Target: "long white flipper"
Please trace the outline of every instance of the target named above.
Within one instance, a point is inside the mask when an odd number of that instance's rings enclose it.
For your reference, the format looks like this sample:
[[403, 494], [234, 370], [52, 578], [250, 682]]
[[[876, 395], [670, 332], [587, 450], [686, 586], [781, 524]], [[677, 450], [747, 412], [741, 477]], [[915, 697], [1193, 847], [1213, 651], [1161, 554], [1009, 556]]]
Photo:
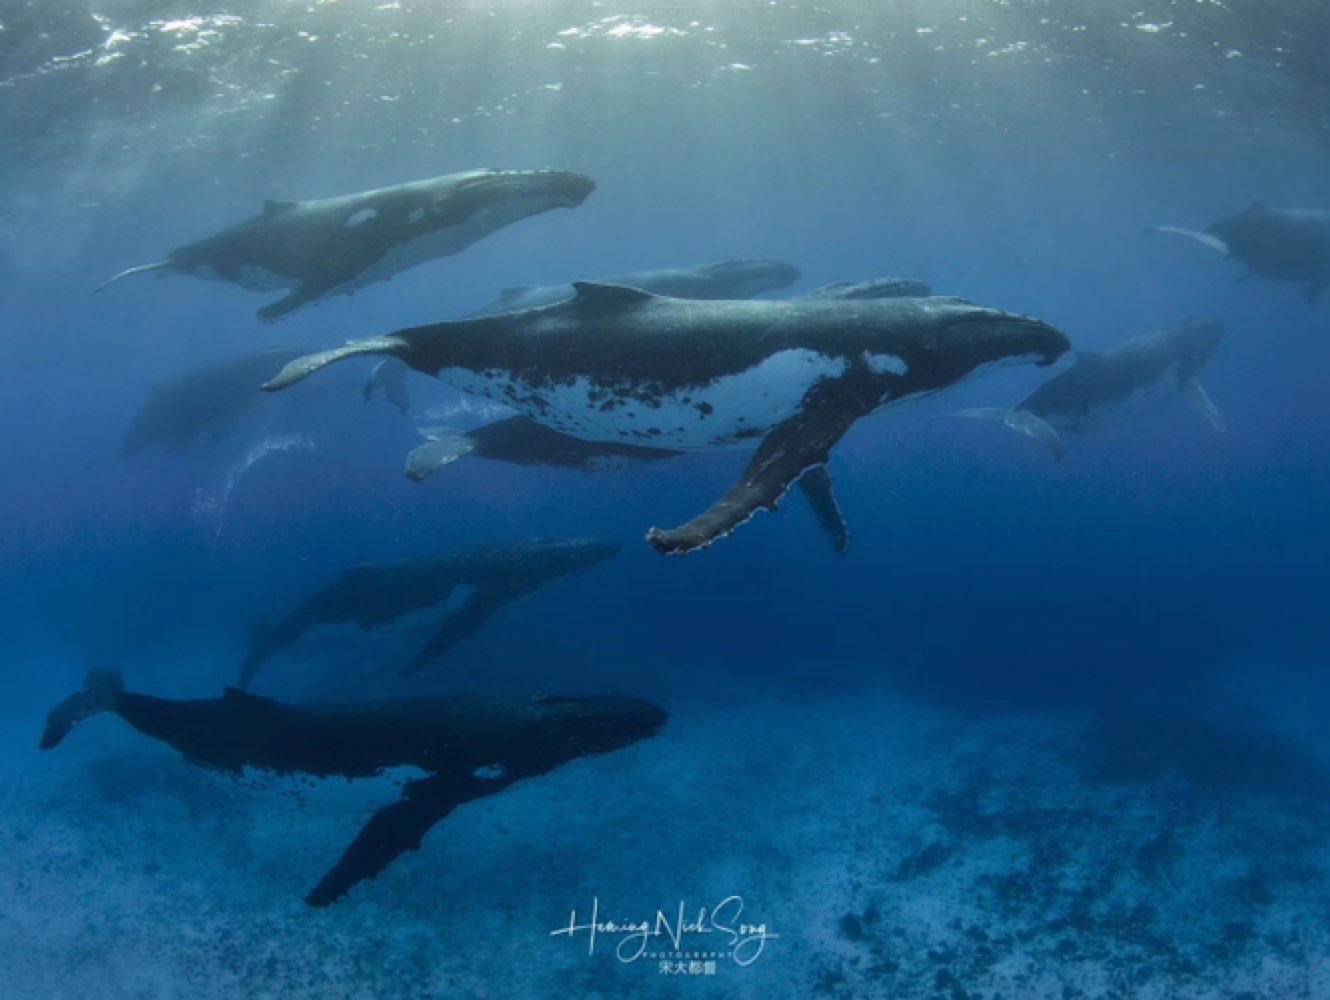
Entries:
[[1173, 226], [1159, 226], [1150, 228], [1147, 232], [1165, 233], [1187, 237], [1192, 239], [1207, 247], [1227, 256], [1231, 253], [1228, 245], [1223, 241], [1209, 233]]
[[129, 268], [115, 275], [94, 289], [94, 294], [99, 293], [109, 286], [126, 277], [137, 274], [163, 270], [168, 268], [172, 265], [168, 259], [152, 263]]
[[1038, 416], [1025, 410], [990, 407], [977, 407], [956, 411], [946, 416], [982, 419], [997, 421], [1037, 442], [1050, 452], [1056, 461], [1062, 461], [1064, 450], [1060, 437], [1052, 426]]

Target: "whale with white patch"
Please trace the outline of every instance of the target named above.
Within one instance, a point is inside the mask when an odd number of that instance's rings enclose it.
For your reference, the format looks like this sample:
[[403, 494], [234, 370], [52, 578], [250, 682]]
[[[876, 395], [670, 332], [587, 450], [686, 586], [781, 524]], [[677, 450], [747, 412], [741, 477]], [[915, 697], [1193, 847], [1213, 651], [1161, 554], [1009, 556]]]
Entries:
[[595, 189], [594, 181], [580, 174], [554, 170], [515, 171], [486, 169], [452, 174], [332, 198], [304, 201], [266, 201], [260, 215], [205, 239], [176, 248], [162, 260], [122, 271], [97, 288], [97, 292], [129, 275], [151, 272], [188, 274], [227, 281], [258, 292], [288, 288], [287, 295], [256, 313], [262, 320], [276, 320], [331, 294], [352, 292], [366, 284], [387, 279], [420, 263], [455, 254], [506, 225], [553, 209], [576, 207]]
[[1184, 396], [1217, 432], [1225, 431], [1225, 422], [1196, 376], [1223, 340], [1224, 326], [1218, 322], [1189, 320], [1131, 339], [1106, 352], [1080, 352], [1074, 364], [1039, 387], [1013, 408], [980, 407], [958, 411], [950, 416], [979, 418], [997, 421], [1043, 445], [1058, 462], [1063, 458], [1063, 445], [1058, 432], [1084, 433], [1114, 412], [1176, 392]]
[[647, 538], [658, 551], [679, 554], [710, 545], [761, 509], [772, 509], [807, 469], [825, 464], [830, 450], [856, 420], [884, 407], [944, 389], [989, 366], [1017, 362], [1053, 363], [1069, 346], [1065, 336], [1043, 321], [950, 298], [895, 298], [864, 300], [698, 301], [664, 297], [621, 286], [578, 284], [574, 300], [524, 312], [423, 326], [321, 352], [291, 362], [264, 388], [280, 390], [335, 362], [363, 355], [392, 356], [459, 388], [509, 405], [542, 425], [577, 438], [685, 449], [732, 447], [757, 441], [757, 450], [737, 485], [702, 515], [675, 531], [652, 530]]

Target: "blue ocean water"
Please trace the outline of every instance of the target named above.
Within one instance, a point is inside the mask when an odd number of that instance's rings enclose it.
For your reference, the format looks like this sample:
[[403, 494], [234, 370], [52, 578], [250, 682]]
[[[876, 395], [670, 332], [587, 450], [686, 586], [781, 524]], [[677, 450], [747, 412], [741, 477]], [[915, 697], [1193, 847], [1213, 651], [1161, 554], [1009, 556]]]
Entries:
[[[1330, 18], [1319, 4], [954, 0], [938, 3], [309, 2], [164, 3], [10, 0], [0, 5], [0, 310], [0, 524], [0, 646], [7, 664], [0, 825], [0, 996], [614, 997], [672, 995], [780, 997], [1330, 996], [1326, 710], [1329, 305], [1149, 226], [1203, 227], [1252, 203], [1330, 209], [1330, 83], [1320, 54]], [[508, 288], [727, 258], [772, 256], [801, 269], [791, 295], [831, 282], [907, 274], [949, 294], [1055, 323], [1080, 351], [1100, 351], [1190, 316], [1224, 322], [1227, 336], [1200, 376], [1228, 428], [1217, 434], [1175, 393], [1066, 437], [1061, 463], [995, 423], [936, 419], [963, 407], [1014, 405], [1059, 369], [1015, 366], [857, 422], [828, 464], [852, 543], [837, 556], [798, 496], [684, 560], [656, 556], [643, 535], [699, 514], [735, 482], [748, 453], [722, 450], [593, 474], [467, 459], [419, 484], [400, 474], [421, 425], [485, 423], [484, 401], [412, 373], [410, 415], [358, 395], [371, 363], [349, 362], [275, 396], [185, 449], [120, 456], [124, 434], [153, 385], [273, 345], [313, 350], [467, 314]], [[233, 683], [255, 623], [281, 617], [344, 570], [538, 537], [600, 537], [624, 543], [620, 556], [523, 596], [426, 673], [403, 680], [393, 670], [429, 633], [418, 626], [312, 635], [274, 658], [256, 692], [296, 704], [462, 694], [623, 693], [664, 705], [671, 721], [660, 735], [459, 808], [387, 871], [324, 911], [302, 901], [379, 803], [345, 802], [345, 788], [289, 796], [237, 786], [109, 718], [91, 720], [56, 751], [35, 749], [45, 714], [96, 666], [120, 669], [131, 691], [209, 699]], [[265, 325], [253, 313], [276, 296], [181, 276], [135, 278], [91, 294], [110, 275], [252, 216], [263, 199], [317, 199], [479, 167], [577, 170], [597, 182], [585, 205], [516, 222], [459, 253]], [[639, 958], [625, 932], [552, 934], [594, 903], [622, 924], [715, 910], [709, 931], [653, 936]], [[752, 920], [773, 936], [743, 952], [724, 927]]]

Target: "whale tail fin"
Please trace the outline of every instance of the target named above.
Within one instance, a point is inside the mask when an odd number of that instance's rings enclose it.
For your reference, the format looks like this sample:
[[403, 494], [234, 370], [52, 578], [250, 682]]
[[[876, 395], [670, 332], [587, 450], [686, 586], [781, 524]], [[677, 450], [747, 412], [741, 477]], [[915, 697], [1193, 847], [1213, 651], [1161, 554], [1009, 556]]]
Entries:
[[472, 436], [443, 427], [431, 428], [421, 428], [420, 432], [425, 442], [409, 453], [406, 462], [405, 475], [414, 482], [422, 481], [445, 466], [459, 460], [475, 450], [476, 443]]
[[361, 341], [351, 342], [340, 347], [299, 357], [286, 364], [274, 378], [263, 384], [261, 388], [271, 392], [283, 389], [334, 363], [353, 357], [375, 355], [386, 355], [392, 357], [402, 357], [409, 351], [409, 345], [400, 337], [386, 336]]
[[94, 289], [94, 294], [99, 293], [108, 287], [124, 278], [137, 274], [166, 270], [172, 266], [172, 262], [167, 258], [160, 261], [128, 268], [116, 274]]
[[1043, 446], [1053, 457], [1055, 461], [1061, 462], [1064, 454], [1062, 442], [1055, 429], [1043, 419], [1028, 411], [1018, 408], [977, 407], [958, 410], [945, 416], [980, 419], [996, 421], [1011, 429], [1028, 437]]
[[124, 690], [123, 679], [118, 671], [106, 669], [93, 669], [86, 676], [83, 689], [60, 702], [48, 714], [45, 727], [38, 746], [42, 749], [50, 749], [58, 745], [77, 724], [92, 716], [114, 708], [115, 696]]

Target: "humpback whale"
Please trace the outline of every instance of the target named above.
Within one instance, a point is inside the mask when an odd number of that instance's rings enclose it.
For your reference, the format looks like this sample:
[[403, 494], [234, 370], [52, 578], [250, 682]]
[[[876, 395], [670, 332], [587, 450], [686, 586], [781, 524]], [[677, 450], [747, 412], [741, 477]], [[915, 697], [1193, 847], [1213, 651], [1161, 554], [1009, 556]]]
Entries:
[[826, 285], [801, 294], [798, 298], [809, 299], [864, 300], [888, 298], [926, 297], [932, 294], [929, 284], [917, 279], [891, 276], [856, 282], [839, 282]]
[[[521, 465], [543, 465], [593, 472], [634, 462], [658, 461], [683, 456], [683, 451], [607, 442], [588, 442], [549, 429], [525, 417], [516, 416], [462, 432], [443, 427], [420, 429], [425, 442], [408, 454], [405, 473], [412, 481], [421, 481], [448, 465], [467, 455]], [[848, 550], [849, 532], [834, 495], [830, 478], [824, 467], [818, 466], [805, 471], [798, 481], [798, 485], [811, 506], [820, 525], [839, 555]]]
[[182, 451], [203, 436], [218, 436], [247, 411], [263, 402], [265, 397], [257, 389], [259, 382], [273, 371], [273, 366], [287, 363], [303, 352], [282, 348], [273, 348], [226, 360], [156, 384], [149, 391], [140, 405], [123, 440], [121, 455], [127, 459], [154, 445], [172, 451]]
[[1255, 200], [1246, 210], [1216, 222], [1201, 231], [1172, 226], [1153, 227], [1149, 232], [1160, 232], [1188, 237], [1241, 263], [1254, 273], [1277, 280], [1306, 284], [1305, 295], [1309, 302], [1316, 301], [1330, 282], [1330, 211], [1272, 207]]
[[678, 449], [728, 447], [760, 442], [740, 481], [707, 511], [678, 529], [649, 531], [648, 540], [660, 553], [682, 554], [710, 545], [762, 509], [772, 509], [808, 468], [826, 463], [830, 450], [857, 420], [881, 408], [941, 390], [992, 364], [1023, 361], [1051, 364], [1069, 347], [1062, 333], [1040, 320], [943, 297], [863, 300], [695, 301], [659, 296], [628, 287], [578, 283], [574, 300], [523, 312], [422, 326], [320, 352], [288, 363], [264, 388], [280, 390], [337, 361], [364, 355], [395, 357], [460, 389], [508, 404], [538, 423], [574, 437]]
[[257, 311], [258, 317], [271, 322], [336, 292], [350, 293], [367, 284], [384, 280], [426, 261], [458, 253], [484, 237], [516, 221], [554, 209], [579, 206], [594, 189], [594, 182], [581, 174], [553, 170], [507, 171], [488, 169], [452, 174], [358, 193], [313, 201], [265, 201], [261, 214], [214, 235], [172, 250], [163, 260], [124, 270], [99, 286], [98, 291], [129, 275], [150, 272], [172, 272], [219, 278], [257, 292], [288, 288], [286, 296]]
[[479, 547], [444, 556], [384, 565], [367, 564], [351, 568], [309, 598], [277, 624], [258, 628], [239, 673], [238, 688], [249, 689], [263, 663], [276, 649], [298, 640], [305, 630], [315, 625], [353, 622], [364, 628], [387, 624], [409, 614], [444, 604], [458, 587], [474, 588], [457, 610], [446, 616], [435, 634], [399, 672], [403, 676], [413, 674], [446, 655], [458, 643], [476, 632], [502, 607], [560, 577], [615, 557], [622, 547], [617, 543], [577, 538], [573, 540], [541, 540], [499, 547]]
[[1196, 376], [1223, 339], [1224, 326], [1216, 322], [1189, 320], [1130, 340], [1104, 353], [1081, 352], [1071, 366], [1042, 385], [1013, 408], [970, 408], [950, 415], [996, 420], [1042, 444], [1059, 462], [1064, 454], [1058, 429], [1078, 433], [1089, 430], [1102, 415], [1140, 397], [1158, 391], [1179, 390], [1218, 432], [1226, 430], [1223, 419]]
[[[707, 300], [751, 298], [768, 291], [786, 288], [798, 280], [800, 273], [796, 267], [780, 260], [739, 258], [720, 260], [696, 266], [636, 271], [594, 279], [593, 283], [627, 286], [658, 294], [687, 299]], [[575, 296], [574, 284], [548, 286], [518, 286], [504, 289], [499, 299], [464, 318], [474, 318], [541, 307], [568, 300]]]
[[302, 706], [285, 703], [227, 688], [220, 699], [172, 700], [126, 691], [118, 673], [93, 670], [83, 689], [51, 709], [39, 745], [44, 750], [57, 746], [79, 722], [104, 711], [118, 715], [138, 731], [178, 750], [189, 762], [238, 776], [247, 768], [268, 772], [358, 779], [406, 766], [426, 774], [405, 784], [401, 798], [377, 811], [305, 900], [311, 906], [324, 907], [342, 898], [359, 882], [376, 877], [403, 853], [419, 848], [427, 832], [460, 805], [495, 794], [524, 779], [543, 775], [575, 759], [615, 751], [655, 735], [668, 719], [664, 709], [636, 698], [615, 696], [443, 697]]

